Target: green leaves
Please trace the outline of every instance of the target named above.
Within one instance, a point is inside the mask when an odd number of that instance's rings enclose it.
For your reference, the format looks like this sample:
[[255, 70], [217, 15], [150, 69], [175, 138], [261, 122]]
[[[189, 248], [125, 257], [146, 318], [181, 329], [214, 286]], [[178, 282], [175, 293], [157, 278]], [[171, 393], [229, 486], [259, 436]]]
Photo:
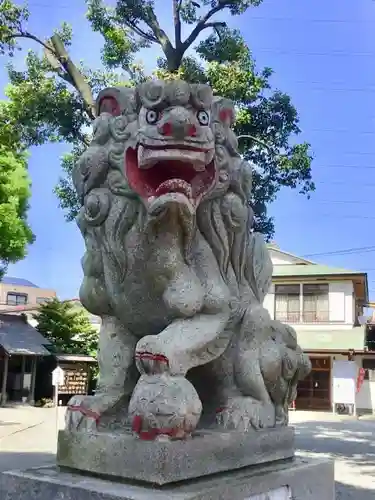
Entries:
[[[236, 103], [237, 117], [234, 130], [238, 136], [251, 136], [257, 140], [244, 137], [239, 140], [241, 154], [250, 162], [254, 170], [252, 191], [249, 201], [255, 213], [255, 228], [263, 232], [266, 238], [272, 238], [275, 222], [267, 216], [267, 207], [276, 197], [281, 188], [290, 187], [308, 195], [315, 189], [311, 176], [312, 158], [309, 143], [297, 143], [300, 132], [298, 114], [288, 95], [280, 91], [273, 91], [271, 84], [272, 71], [269, 67], [258, 71], [251, 53], [239, 31], [231, 29], [219, 16], [224, 13], [236, 16], [260, 4], [262, 0], [169, 0], [174, 24], [174, 37], [170, 38], [163, 29], [163, 20], [157, 17], [157, 3], [150, 0], [117, 0], [112, 8], [102, 0], [86, 0], [88, 7], [87, 17], [94, 31], [102, 34], [104, 40], [102, 59], [105, 70], [93, 70], [72, 62], [66, 49], [72, 42], [71, 27], [64, 22], [51, 40], [44, 42], [23, 28], [29, 12], [7, 0], [0, 5], [0, 51], [11, 54], [16, 48], [15, 39], [20, 35], [44, 48], [44, 56], [30, 51], [26, 59], [26, 71], [19, 72], [9, 65], [10, 84], [6, 89], [8, 101], [0, 104], [0, 143], [11, 149], [15, 145], [15, 149], [57, 141], [69, 143], [73, 148], [62, 160], [63, 175], [55, 190], [61, 205], [67, 212], [67, 219], [72, 220], [78, 213], [79, 203], [71, 182], [71, 173], [74, 163], [90, 140], [90, 127], [94, 117], [93, 98], [103, 87], [114, 85], [134, 85], [147, 78], [140, 63], [135, 60], [140, 49], [157, 44], [165, 55], [159, 59], [153, 75], [163, 79], [180, 78], [193, 82], [211, 84], [215, 93], [232, 99]], [[208, 35], [195, 46], [195, 55], [189, 52], [203, 32]], [[188, 25], [188, 37], [182, 40], [183, 24]], [[128, 74], [126, 78], [117, 74], [120, 68]]]
[[66, 301], [60, 301], [56, 298], [40, 306], [39, 312], [33, 316], [38, 321], [37, 330], [54, 344], [54, 351], [58, 353], [77, 354], [96, 355], [98, 339], [98, 331], [91, 325], [87, 311], [81, 305], [74, 302]]
[[6, 268], [7, 264], [11, 262], [15, 262], [25, 257], [27, 246], [33, 242], [34, 236], [27, 222], [27, 214], [29, 198], [31, 194], [31, 185], [27, 170], [27, 155], [23, 152], [19, 152], [9, 149], [5, 146], [0, 144], [0, 260], [2, 263], [2, 268]]
[[29, 19], [29, 11], [27, 7], [15, 5], [11, 0], [1, 0], [0, 5], [0, 55], [8, 54], [12, 57], [16, 48], [16, 36], [22, 32], [23, 23]]

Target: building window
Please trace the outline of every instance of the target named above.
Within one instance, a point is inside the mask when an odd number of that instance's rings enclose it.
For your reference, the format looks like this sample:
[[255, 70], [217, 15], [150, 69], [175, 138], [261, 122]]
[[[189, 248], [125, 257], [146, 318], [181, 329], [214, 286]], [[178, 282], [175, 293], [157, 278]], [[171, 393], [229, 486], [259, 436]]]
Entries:
[[7, 305], [17, 306], [18, 305], [26, 305], [28, 300], [28, 298], [27, 294], [18, 293], [14, 292], [8, 292], [7, 295]]
[[281, 321], [291, 323], [296, 323], [300, 321], [300, 284], [291, 284], [289, 285], [275, 285], [275, 319]]
[[47, 297], [37, 297], [36, 299], [36, 303], [41, 304], [43, 304], [51, 300], [51, 298]]
[[329, 288], [328, 284], [303, 284], [303, 322], [310, 323], [320, 323], [329, 321]]

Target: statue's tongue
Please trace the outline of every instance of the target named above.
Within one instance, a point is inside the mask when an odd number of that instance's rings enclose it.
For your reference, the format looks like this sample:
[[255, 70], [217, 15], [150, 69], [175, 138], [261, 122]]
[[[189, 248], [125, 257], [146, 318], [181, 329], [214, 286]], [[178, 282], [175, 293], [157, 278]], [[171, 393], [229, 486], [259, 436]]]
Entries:
[[173, 192], [177, 192], [181, 193], [185, 195], [190, 199], [192, 198], [192, 187], [189, 183], [182, 179], [169, 179], [160, 184], [155, 193], [157, 197], [165, 194]]

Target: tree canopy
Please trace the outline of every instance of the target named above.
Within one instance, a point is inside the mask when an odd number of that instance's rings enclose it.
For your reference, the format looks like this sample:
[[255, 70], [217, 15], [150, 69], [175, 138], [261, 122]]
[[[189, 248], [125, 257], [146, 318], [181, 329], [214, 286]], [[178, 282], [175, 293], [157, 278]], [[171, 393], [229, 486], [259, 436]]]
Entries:
[[28, 244], [32, 243], [34, 239], [33, 234], [28, 224], [27, 219], [28, 203], [30, 195], [30, 181], [27, 169], [27, 155], [23, 152], [15, 151], [2, 144], [0, 139], [0, 280], [4, 274], [9, 263], [18, 261], [25, 257]]
[[[57, 141], [69, 143], [72, 149], [62, 160], [64, 175], [56, 189], [62, 208], [66, 210], [68, 220], [72, 220], [80, 207], [73, 188], [70, 175], [75, 161], [90, 141], [89, 127], [95, 117], [94, 96], [104, 87], [110, 85], [133, 85], [153, 76], [161, 78], [184, 78], [191, 82], [209, 83], [216, 93], [233, 99], [238, 110], [235, 131], [240, 138], [240, 152], [253, 165], [253, 189], [250, 201], [255, 213], [255, 229], [264, 233], [270, 239], [274, 231], [274, 221], [267, 214], [267, 205], [274, 200], [282, 187], [290, 187], [308, 195], [314, 188], [311, 176], [312, 157], [309, 143], [297, 142], [300, 131], [298, 114], [288, 95], [271, 87], [272, 72], [270, 68], [257, 69], [251, 52], [239, 31], [229, 27], [227, 21], [218, 17], [225, 15], [227, 20], [259, 5], [263, 0], [170, 0], [173, 10], [173, 39], [167, 35], [168, 27], [162, 24], [154, 0], [117, 0], [114, 7], [107, 6], [102, 0], [87, 0], [87, 18], [93, 30], [102, 34], [104, 42], [102, 52], [103, 69], [93, 70], [80, 63], [73, 63], [68, 51], [73, 39], [72, 29], [64, 22], [47, 41], [26, 30], [26, 22], [30, 14], [26, 8], [18, 6], [10, 0], [3, 0], [0, 6], [0, 53], [11, 57], [18, 48], [19, 38], [27, 39], [35, 49], [28, 52], [25, 71], [19, 71], [9, 64], [9, 84], [6, 89], [8, 99], [7, 130], [26, 147]], [[152, 75], [147, 75], [138, 61], [139, 50], [158, 46], [162, 54]], [[4, 133], [0, 119], [0, 136]], [[119, 69], [125, 73], [119, 77]]]
[[36, 328], [42, 335], [53, 343], [53, 353], [78, 354], [84, 354], [96, 357], [98, 342], [98, 332], [91, 324], [87, 311], [73, 302], [67, 301], [61, 301], [57, 299], [53, 299], [41, 305], [37, 313], [33, 316], [38, 323]]

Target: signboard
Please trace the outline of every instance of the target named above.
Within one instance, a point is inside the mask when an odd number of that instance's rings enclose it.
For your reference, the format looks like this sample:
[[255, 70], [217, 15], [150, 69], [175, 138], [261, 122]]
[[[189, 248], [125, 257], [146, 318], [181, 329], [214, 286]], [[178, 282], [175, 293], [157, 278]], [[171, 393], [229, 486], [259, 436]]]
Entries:
[[365, 375], [365, 370], [364, 368], [360, 368], [358, 373], [356, 389], [357, 389], [356, 392], [359, 393], [364, 381]]
[[59, 388], [59, 393], [61, 394], [82, 395], [86, 395], [88, 390], [88, 371], [80, 366], [70, 365], [65, 368], [65, 379], [63, 384]]
[[52, 385], [56, 387], [61, 386], [64, 384], [65, 377], [65, 373], [63, 369], [59, 366], [53, 370], [52, 375]]
[[356, 390], [357, 368], [355, 361], [338, 360], [333, 362], [333, 388], [332, 395], [334, 404], [338, 404], [355, 405]]
[[293, 496], [291, 490], [289, 486], [283, 486], [281, 487], [273, 490], [266, 493], [258, 494], [259, 495], [254, 495], [243, 500], [292, 500]]

